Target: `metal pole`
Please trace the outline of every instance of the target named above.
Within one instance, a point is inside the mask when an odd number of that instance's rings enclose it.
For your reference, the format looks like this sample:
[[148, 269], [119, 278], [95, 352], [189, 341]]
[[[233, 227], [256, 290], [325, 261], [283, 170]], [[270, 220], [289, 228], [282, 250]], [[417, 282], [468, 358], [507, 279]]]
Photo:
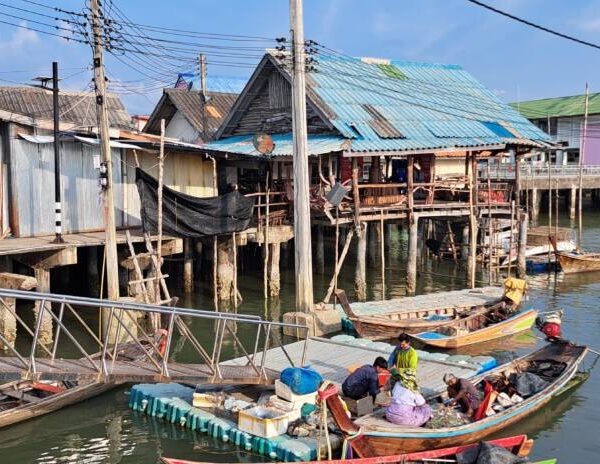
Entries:
[[103, 52], [102, 20], [99, 11], [99, 0], [91, 0], [93, 44], [93, 57], [95, 88], [97, 112], [99, 116], [99, 130], [102, 165], [101, 169], [105, 170], [105, 185], [102, 186], [103, 194], [104, 220], [105, 226], [106, 273], [108, 296], [109, 300], [115, 301], [119, 299], [119, 284], [118, 277], [119, 273], [116, 244], [115, 215], [113, 192], [112, 164], [106, 95], [106, 84], [104, 71]]
[[293, 67], [292, 86], [293, 159], [294, 185], [294, 227], [295, 249], [296, 299], [296, 310], [307, 312], [312, 309], [313, 301], [312, 257], [311, 246], [309, 194], [309, 183], [307, 141], [306, 103], [305, 84], [305, 60], [302, 0], [290, 0], [290, 29], [292, 44]]
[[64, 239], [62, 237], [62, 223], [61, 200], [60, 164], [59, 117], [59, 108], [58, 63], [53, 61], [52, 66], [53, 92], [53, 112], [54, 146], [54, 175], [55, 197], [55, 238], [52, 243], [64, 243]]

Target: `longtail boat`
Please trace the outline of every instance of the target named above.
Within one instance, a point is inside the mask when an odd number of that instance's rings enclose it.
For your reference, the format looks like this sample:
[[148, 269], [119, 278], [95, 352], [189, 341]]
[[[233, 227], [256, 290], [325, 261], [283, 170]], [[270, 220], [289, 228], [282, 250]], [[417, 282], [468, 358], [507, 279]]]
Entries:
[[376, 315], [356, 315], [352, 309], [344, 290], [338, 289], [335, 294], [348, 319], [352, 322], [355, 329], [361, 337], [376, 340], [386, 340], [397, 337], [402, 332], [412, 334], [444, 327], [450, 327], [458, 325], [464, 318], [474, 315], [481, 315], [500, 308], [505, 304], [501, 298], [486, 305], [481, 305], [470, 307], [454, 307], [450, 301], [446, 307], [416, 310], [412, 311], [402, 310]]
[[58, 410], [83, 401], [115, 388], [114, 384], [99, 382], [82, 382], [78, 383], [56, 382], [15, 381], [0, 385], [0, 428], [14, 424]]
[[549, 236], [549, 240], [554, 250], [554, 252], [562, 270], [565, 274], [600, 271], [600, 253], [565, 252], [561, 251], [557, 245], [556, 238], [553, 236]]
[[489, 313], [471, 315], [458, 321], [455, 325], [444, 327], [431, 331], [412, 334], [411, 337], [426, 345], [447, 349], [453, 349], [488, 341], [512, 335], [528, 330], [532, 327], [538, 314], [536, 310], [530, 309], [516, 314], [503, 320], [498, 321], [490, 318]]
[[[536, 393], [501, 411], [464, 425], [438, 428], [410, 427], [393, 424], [385, 420], [382, 410], [354, 421], [347, 416], [341, 400], [337, 394], [324, 395], [329, 410], [339, 429], [351, 443], [353, 449], [359, 457], [386, 456], [442, 448], [464, 444], [474, 443], [517, 422], [539, 410], [551, 400], [571, 387], [571, 381], [578, 373], [578, 368], [588, 352], [588, 347], [564, 343], [552, 343], [535, 352], [506, 364], [473, 379], [474, 385], [483, 386], [484, 380], [491, 381], [500, 380], [514, 374], [550, 367], [553, 373], [543, 388]], [[433, 399], [441, 402], [445, 394]], [[335, 392], [335, 387], [328, 387], [329, 390]]]
[[[440, 460], [445, 460], [452, 459], [452, 461], [442, 461], [445, 462], [455, 462], [456, 456], [461, 453], [475, 449], [480, 444], [474, 444], [464, 445], [436, 450], [432, 450], [414, 453], [396, 455], [377, 457], [350, 459], [324, 460], [307, 462], [306, 464], [381, 464], [404, 463], [425, 463]], [[533, 446], [533, 440], [528, 439], [526, 435], [519, 435], [511, 437], [491, 440], [486, 443], [504, 448], [514, 454], [515, 456], [524, 457], [528, 456]], [[193, 461], [162, 457], [163, 464], [211, 464], [206, 462]]]

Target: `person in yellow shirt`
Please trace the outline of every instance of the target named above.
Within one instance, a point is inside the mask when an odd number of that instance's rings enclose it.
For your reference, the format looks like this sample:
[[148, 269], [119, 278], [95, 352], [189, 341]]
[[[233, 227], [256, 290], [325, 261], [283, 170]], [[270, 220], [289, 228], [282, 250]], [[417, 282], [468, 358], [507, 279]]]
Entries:
[[409, 377], [415, 379], [414, 382], [415, 391], [418, 387], [416, 380], [417, 376], [418, 355], [415, 349], [411, 345], [410, 338], [407, 334], [403, 333], [398, 336], [399, 344], [391, 354], [388, 360], [388, 367], [391, 369], [392, 377], [396, 379], [403, 377], [403, 373], [409, 372]]

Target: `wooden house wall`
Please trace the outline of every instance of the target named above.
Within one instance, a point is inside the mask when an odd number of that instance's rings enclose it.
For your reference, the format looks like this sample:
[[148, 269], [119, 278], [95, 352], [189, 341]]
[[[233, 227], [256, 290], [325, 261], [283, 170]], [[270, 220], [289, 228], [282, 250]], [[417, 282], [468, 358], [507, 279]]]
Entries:
[[[213, 165], [211, 160], [207, 160], [197, 153], [171, 153], [166, 151], [163, 176], [165, 185], [175, 190], [197, 197], [208, 197], [216, 195], [213, 188]], [[135, 158], [132, 152], [128, 150], [126, 168], [126, 203], [127, 207], [125, 225], [130, 226], [141, 226], [140, 211], [140, 200], [135, 181]], [[158, 177], [157, 157], [156, 153], [138, 151], [138, 160], [142, 169], [156, 178]]]
[[192, 126], [181, 112], [177, 111], [165, 129], [165, 135], [166, 137], [179, 139], [184, 142], [192, 143], [198, 140], [201, 136], [196, 129]]
[[[273, 69], [266, 77], [235, 126], [233, 130], [227, 132], [231, 135], [238, 135], [253, 134], [259, 132], [266, 132], [273, 134], [288, 133], [292, 131], [291, 97], [291, 85], [278, 71]], [[333, 133], [326, 123], [320, 118], [310, 105], [307, 105], [307, 126], [309, 134]], [[277, 119], [267, 123], [267, 119]]]
[[451, 157], [449, 158], [436, 158], [434, 162], [435, 164], [435, 173], [436, 177], [441, 176], [456, 176], [465, 174], [465, 158], [455, 158]]
[[[10, 198], [11, 206], [14, 210], [11, 231], [14, 237], [29, 237], [55, 234], [54, 179], [54, 144], [36, 144], [17, 137], [13, 133], [10, 148], [10, 172], [12, 179]], [[63, 233], [87, 232], [100, 230], [104, 228], [100, 190], [98, 182], [98, 170], [94, 168], [94, 156], [99, 156], [99, 148], [77, 142], [64, 142], [60, 144], [61, 162], [61, 192], [63, 217], [62, 221]], [[123, 226], [123, 197], [120, 149], [113, 149], [112, 154], [114, 160], [113, 167], [114, 197], [117, 227]]]

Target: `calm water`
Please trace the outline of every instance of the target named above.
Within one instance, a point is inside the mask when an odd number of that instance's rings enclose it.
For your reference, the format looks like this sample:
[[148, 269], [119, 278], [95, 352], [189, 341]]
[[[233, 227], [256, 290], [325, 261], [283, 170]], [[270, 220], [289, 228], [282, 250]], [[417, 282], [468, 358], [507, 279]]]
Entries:
[[[0, 462], [25, 463], [156, 463], [161, 455], [216, 462], [260, 461], [260, 457], [243, 452], [236, 448], [132, 411], [127, 408], [127, 388], [120, 388], [87, 402], [0, 431]], [[503, 431], [502, 435], [525, 433], [536, 439], [533, 458], [558, 457], [560, 462], [571, 464], [596, 462], [599, 452], [597, 427], [600, 422], [600, 366], [585, 384], [518, 424]], [[580, 276], [542, 275], [530, 278], [531, 291], [526, 305], [545, 310], [565, 308], [564, 332], [573, 340], [600, 350], [600, 272]], [[262, 299], [262, 272], [246, 264], [239, 285], [245, 300], [240, 310], [249, 313], [278, 317], [292, 307], [293, 291], [293, 270], [282, 268], [282, 298], [266, 307]], [[419, 292], [462, 288], [465, 284], [464, 271], [454, 264], [423, 261], [419, 282]], [[406, 232], [398, 231], [394, 235], [386, 252], [386, 298], [402, 296], [404, 292], [404, 261], [406, 253]], [[531, 332], [485, 346], [470, 347], [469, 353], [487, 353], [506, 360], [533, 350], [542, 343]], [[584, 246], [591, 250], [600, 250], [600, 214], [589, 209], [585, 217]], [[368, 273], [370, 298], [381, 298], [381, 280], [379, 270], [379, 258], [376, 254]], [[354, 257], [349, 255], [339, 286], [352, 290]], [[329, 267], [324, 276], [315, 276], [316, 297], [322, 298], [333, 269]], [[199, 294], [187, 299], [184, 304], [197, 307], [211, 307], [211, 298]], [[185, 346], [176, 356], [182, 360], [190, 355]], [[240, 327], [240, 336], [251, 339], [251, 332]], [[481, 284], [487, 283], [487, 276], [480, 275]], [[206, 327], [192, 327], [197, 334]], [[227, 355], [235, 355], [229, 345]], [[334, 243], [326, 242], [330, 249]]]

